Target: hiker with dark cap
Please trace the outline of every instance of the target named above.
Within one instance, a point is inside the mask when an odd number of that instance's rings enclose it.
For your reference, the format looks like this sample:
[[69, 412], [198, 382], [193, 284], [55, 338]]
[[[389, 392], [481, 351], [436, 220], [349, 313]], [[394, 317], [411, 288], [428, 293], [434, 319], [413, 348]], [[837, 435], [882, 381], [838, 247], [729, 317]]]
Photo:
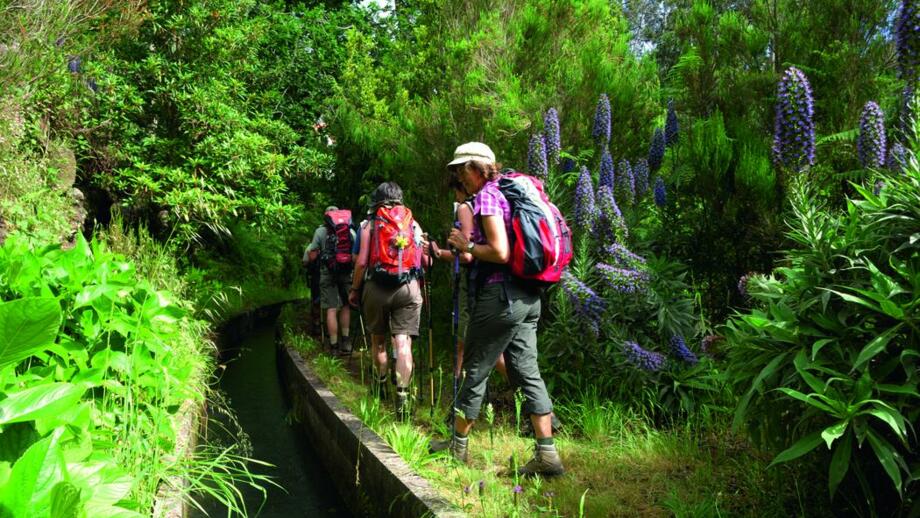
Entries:
[[334, 206], [328, 206], [324, 212], [324, 223], [315, 230], [313, 238], [307, 249], [308, 262], [319, 262], [320, 276], [320, 304], [324, 313], [327, 330], [327, 343], [323, 345], [328, 348], [333, 354], [346, 356], [352, 353], [352, 345], [350, 335], [350, 309], [347, 303], [347, 292], [351, 282], [353, 264], [351, 251], [356, 235], [349, 210], [341, 210]]
[[459, 229], [452, 229], [448, 242], [452, 248], [471, 255], [473, 260], [469, 283], [470, 299], [470, 319], [467, 331], [463, 362], [466, 377], [457, 397], [453, 436], [449, 440], [432, 442], [432, 450], [448, 449], [455, 459], [466, 463], [468, 455], [468, 435], [480, 412], [488, 378], [498, 358], [504, 354], [510, 381], [522, 390], [525, 398], [523, 413], [529, 414], [536, 436], [534, 457], [517, 471], [521, 476], [538, 475], [548, 477], [564, 474], [564, 468], [553, 441], [551, 422], [552, 404], [537, 363], [537, 325], [541, 311], [541, 291], [535, 284], [521, 280], [515, 272], [511, 245], [512, 227], [512, 206], [499, 186], [500, 168], [491, 149], [483, 143], [471, 142], [458, 147], [448, 168], [473, 198], [474, 229], [469, 237]]
[[419, 281], [427, 262], [423, 246], [422, 229], [413, 218], [411, 210], [403, 204], [403, 192], [395, 182], [384, 182], [376, 188], [371, 198], [373, 216], [369, 223], [362, 226], [358, 239], [360, 243], [348, 303], [357, 306], [359, 302], [371, 337], [374, 361], [377, 368], [375, 383], [381, 388], [386, 386], [388, 375], [388, 360], [386, 350], [386, 337], [390, 335], [396, 355], [396, 413], [401, 420], [407, 420], [409, 413], [409, 386], [413, 370], [412, 338], [418, 336], [422, 299]]

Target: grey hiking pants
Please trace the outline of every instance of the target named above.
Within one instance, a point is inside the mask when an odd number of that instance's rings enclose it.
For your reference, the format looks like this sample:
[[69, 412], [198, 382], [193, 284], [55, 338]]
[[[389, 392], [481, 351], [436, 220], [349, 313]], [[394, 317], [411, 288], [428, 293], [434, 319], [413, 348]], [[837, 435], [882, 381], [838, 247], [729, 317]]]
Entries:
[[470, 308], [470, 318], [464, 350], [463, 367], [466, 375], [458, 395], [456, 406], [467, 420], [474, 420], [478, 418], [487, 384], [487, 379], [500, 355], [504, 352], [510, 381], [522, 390], [525, 397], [523, 414], [547, 414], [552, 412], [552, 405], [545, 385], [540, 374], [537, 359], [537, 325], [541, 311], [540, 294], [535, 291], [528, 291], [509, 282], [504, 284], [489, 284], [480, 289]]

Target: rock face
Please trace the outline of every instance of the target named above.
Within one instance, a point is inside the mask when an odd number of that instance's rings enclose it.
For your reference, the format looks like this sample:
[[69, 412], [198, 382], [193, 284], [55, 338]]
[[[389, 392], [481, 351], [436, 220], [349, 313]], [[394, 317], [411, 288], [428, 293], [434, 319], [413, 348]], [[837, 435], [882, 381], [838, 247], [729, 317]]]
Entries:
[[75, 155], [71, 149], [60, 143], [54, 142], [48, 149], [49, 166], [57, 171], [57, 185], [59, 189], [64, 190], [70, 189], [74, 185], [76, 178], [77, 165]]

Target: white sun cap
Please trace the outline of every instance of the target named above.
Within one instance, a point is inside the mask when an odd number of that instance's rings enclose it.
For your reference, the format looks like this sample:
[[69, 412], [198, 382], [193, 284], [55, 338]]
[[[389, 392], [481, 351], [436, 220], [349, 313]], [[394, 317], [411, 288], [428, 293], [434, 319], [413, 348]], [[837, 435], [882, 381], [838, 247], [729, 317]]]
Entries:
[[451, 162], [447, 164], [448, 167], [466, 163], [473, 160], [487, 164], [495, 164], [495, 156], [492, 150], [485, 144], [478, 142], [468, 142], [457, 147], [454, 153], [454, 158]]

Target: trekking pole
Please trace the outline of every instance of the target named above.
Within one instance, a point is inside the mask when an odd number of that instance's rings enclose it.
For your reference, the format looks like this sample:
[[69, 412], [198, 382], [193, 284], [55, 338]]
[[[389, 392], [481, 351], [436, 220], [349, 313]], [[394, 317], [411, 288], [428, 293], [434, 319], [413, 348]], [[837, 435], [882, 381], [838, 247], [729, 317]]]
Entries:
[[363, 386], [365, 384], [364, 375], [365, 377], [364, 366], [365, 355], [369, 353], [368, 345], [366, 328], [364, 323], [362, 311], [358, 310], [359, 321], [361, 328], [363, 341], [364, 345], [364, 349], [361, 353], [360, 358], [361, 363], [360, 367], [361, 373], [361, 382]]
[[433, 269], [434, 263], [433, 246], [429, 240], [429, 257], [430, 263], [428, 272], [429, 276], [425, 284], [427, 304], [428, 342], [428, 357], [429, 361], [428, 368], [428, 374], [430, 401], [430, 418], [433, 418], [434, 400], [434, 383], [432, 374], [433, 368], [433, 343], [432, 320], [431, 297], [431, 277], [433, 277]]
[[460, 293], [459, 284], [460, 280], [459, 253], [454, 256], [453, 273], [453, 281], [452, 299], [453, 304], [452, 311], [452, 331], [453, 353], [453, 397], [451, 401], [451, 423], [452, 439], [455, 435], [456, 429], [456, 403], [458, 392], [458, 359], [459, 324], [460, 300], [459, 302]]

